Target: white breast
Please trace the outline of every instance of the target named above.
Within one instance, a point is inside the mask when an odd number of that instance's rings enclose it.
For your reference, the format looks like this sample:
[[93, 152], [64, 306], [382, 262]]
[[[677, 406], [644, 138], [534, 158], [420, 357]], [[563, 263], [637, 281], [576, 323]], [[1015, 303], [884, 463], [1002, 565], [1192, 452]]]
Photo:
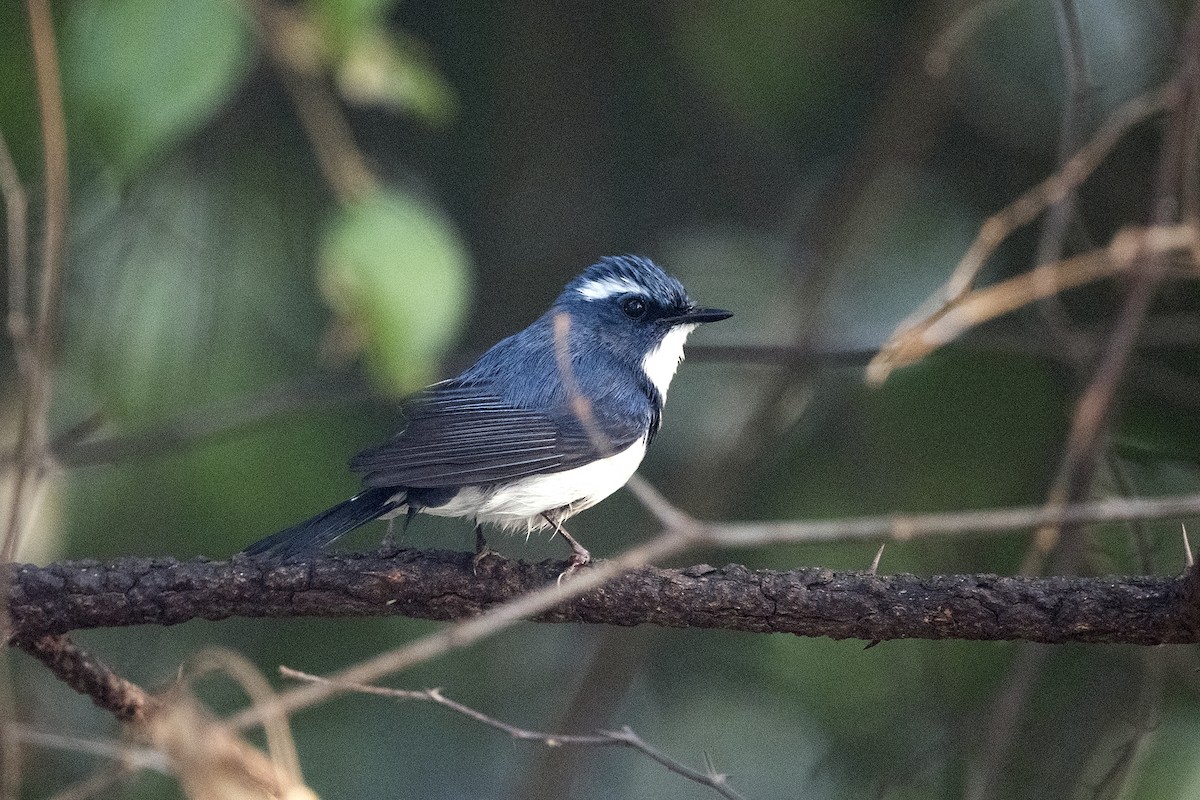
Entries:
[[448, 503], [442, 506], [422, 509], [426, 513], [439, 516], [466, 517], [512, 529], [528, 531], [548, 527], [541, 514], [552, 509], [566, 508], [563, 519], [592, 506], [609, 496], [628, 481], [644, 457], [647, 444], [644, 437], [621, 452], [580, 467], [560, 472], [526, 477], [502, 486], [493, 488], [465, 487]]
[[678, 325], [670, 329], [658, 346], [643, 358], [642, 367], [646, 375], [659, 391], [661, 398], [665, 401], [668, 388], [677, 369], [684, 356], [684, 345], [688, 336], [697, 326], [693, 325]]

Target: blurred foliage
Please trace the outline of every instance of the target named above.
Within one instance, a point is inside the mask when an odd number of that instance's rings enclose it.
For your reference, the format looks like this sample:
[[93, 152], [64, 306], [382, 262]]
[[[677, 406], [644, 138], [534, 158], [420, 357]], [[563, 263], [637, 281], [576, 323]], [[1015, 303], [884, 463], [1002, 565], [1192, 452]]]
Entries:
[[[889, 2], [624, 2], [559, 9], [519, 1], [500, 8], [413, 0], [311, 0], [282, 6], [212, 0], [80, 0], [55, 6], [71, 147], [71, 246], [53, 431], [96, 418], [100, 436], [146, 432], [177, 419], [210, 418], [260, 392], [324, 374], [364, 378], [389, 397], [459, 370], [489, 344], [529, 323], [576, 273], [603, 253], [646, 252], [680, 275], [699, 301], [732, 308], [738, 316], [696, 335], [694, 343], [789, 345], [807, 331], [819, 349], [841, 355], [874, 347], [947, 277], [982, 221], [1055, 168], [1066, 84], [1054, 5], [1025, 0], [999, 5], [945, 55], [950, 75], [935, 81], [919, 68], [965, 7]], [[630, 724], [652, 744], [693, 765], [707, 752], [749, 797], [962, 797], [992, 753], [1001, 753], [990, 797], [1194, 797], [1198, 783], [1194, 648], [1031, 647], [1004, 643], [890, 642], [864, 651], [862, 643], [689, 631], [613, 631], [530, 625], [399, 677], [399, 685], [431, 687], [515, 724], [553, 730], [569, 724], [567, 708], [604, 697], [601, 728]], [[1073, 407], [1122, 298], [1114, 281], [1008, 316], [871, 390], [845, 358], [799, 366], [690, 359], [673, 385], [665, 426], [643, 469], [681, 507], [710, 518], [806, 518], [1037, 503], [1047, 494]], [[343, 459], [395, 429], [395, 411], [313, 405], [183, 447], [63, 475], [26, 557], [227, 554], [354, 491]], [[698, 788], [625, 751], [546, 755], [442, 710], [351, 697], [294, 720], [306, 776], [323, 797], [514, 797], [544, 764], [567, 770], [571, 798], [697, 798]], [[1194, 492], [1200, 455], [1196, 284], [1172, 282], [1153, 310], [1121, 396], [1115, 437], [1094, 494]], [[79, 637], [129, 678], [157, 688], [200, 646], [228, 643], [261, 663], [327, 672], [433, 629], [414, 620], [238, 620], [165, 629], [90, 632]], [[1171, 67], [1181, 6], [1103, 0], [1078, 7], [1090, 87], [1079, 108], [1084, 138], [1116, 104], [1157, 84]], [[1135, 129], [1083, 187], [1064, 251], [1080, 253], [1144, 217], [1161, 127], [1153, 120]], [[21, 3], [0, 3], [0, 127], [38, 211], [42, 165], [26, 23]], [[881, 570], [941, 573], [1018, 570], [1028, 534], [889, 543]], [[1182, 562], [1176, 524], [1093, 530], [1080, 569], [1093, 572], [1177, 572]], [[116, 735], [114, 725], [36, 667], [14, 659], [17, 711], [35, 727], [90, 736]], [[693, 554], [695, 561], [865, 569], [876, 545], [834, 543]], [[599, 557], [646, 538], [655, 527], [634, 501], [620, 493], [571, 526]], [[80, 755], [36, 752], [26, 772], [25, 797], [44, 797], [89, 773]], [[986, 267], [985, 282], [1027, 271], [1042, 235], [1037, 224], [1008, 240]], [[470, 525], [421, 518], [407, 534], [416, 547], [469, 548]], [[370, 171], [369, 190], [347, 199], [318, 153], [347, 156]], [[997, 743], [994, 704], [1007, 691], [1022, 697], [1013, 734]], [[563, 549], [540, 538], [491, 542], [524, 558], [562, 558]], [[142, 776], [119, 796], [176, 797], [171, 781]], [[226, 711], [242, 701], [218, 683], [204, 697]], [[326, 100], [354, 138], [347, 142], [320, 112]], [[6, 360], [5, 414], [12, 419], [15, 373]], [[348, 536], [347, 547], [372, 547], [379, 530]], [[287, 24], [261, 25], [265, 8]], [[1014, 663], [1039, 664], [1024, 680]]]
[[369, 354], [382, 382], [402, 393], [412, 392], [433, 381], [432, 367], [450, 341], [463, 317], [469, 260], [453, 229], [438, 211], [408, 195], [394, 192], [373, 194], [340, 210], [323, 239], [321, 283], [326, 297], [348, 326], [361, 330], [371, 345]]
[[673, 44], [687, 66], [733, 111], [756, 127], [789, 129], [796, 123], [796, 109], [818, 107], [832, 103], [852, 79], [846, 70], [848, 52], [869, 40], [872, 23], [893, 14], [880, 2], [841, 3], [835, 6], [813, 0], [756, 0], [735, 4], [711, 0], [675, 5], [671, 29]]
[[194, 133], [210, 119], [214, 111], [228, 102], [249, 68], [250, 44], [242, 10], [228, 0], [85, 0], [69, 5], [69, 17], [62, 26], [62, 68], [67, 107], [72, 111], [73, 144], [95, 148], [103, 161], [123, 175], [134, 174], [186, 136]]
[[420, 40], [388, 25], [388, 14], [396, 0], [314, 0], [307, 4], [307, 10], [321, 36], [321, 49], [330, 57], [339, 90], [348, 102], [363, 104], [375, 104], [416, 114], [431, 123], [444, 124], [452, 118], [456, 109], [455, 94], [433, 64]]

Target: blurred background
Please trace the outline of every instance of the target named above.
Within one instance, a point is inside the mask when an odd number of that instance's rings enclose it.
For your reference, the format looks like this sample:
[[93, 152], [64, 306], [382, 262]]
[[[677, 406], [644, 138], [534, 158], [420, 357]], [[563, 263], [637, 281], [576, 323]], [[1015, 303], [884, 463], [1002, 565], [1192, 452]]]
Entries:
[[[354, 492], [345, 460], [397, 427], [394, 398], [462, 368], [494, 341], [529, 324], [575, 274], [604, 254], [644, 253], [681, 277], [699, 302], [735, 310], [734, 319], [695, 334], [643, 473], [681, 508], [710, 519], [797, 519], [1041, 503], [1054, 479], [1074, 402], [1090, 376], [1121, 298], [1119, 282], [1098, 283], [1001, 319], [870, 389], [863, 379], [866, 358], [950, 273], [984, 219], [1053, 171], [1120, 104], [1163, 83], [1172, 70], [1185, 4], [1126, 0], [942, 2], [763, 0], [584, 4], [323, 0], [284, 5], [226, 0], [75, 0], [54, 5], [70, 150], [70, 245], [51, 430], [88, 433], [65, 457], [21, 561], [137, 554], [223, 557]], [[702, 631], [528, 625], [396, 677], [393, 686], [430, 687], [518, 726], [564, 732], [630, 725], [655, 746], [693, 766], [710, 760], [749, 798], [1195, 797], [1200, 791], [1200, 723], [1196, 649], [945, 642], [846, 642]], [[545, 751], [433, 707], [348, 696], [292, 720], [306, 779], [323, 798], [694, 798], [707, 791], [628, 751]], [[1170, 281], [1152, 312], [1091, 488], [1093, 497], [1196, 491], [1199, 298], [1194, 284]], [[323, 674], [435, 629], [422, 621], [240, 620], [78, 635], [123, 675], [149, 688], [166, 686], [189, 654], [215, 643], [236, 648], [272, 677], [277, 664]], [[1107, 242], [1120, 227], [1145, 222], [1163, 123], [1158, 117], [1133, 128], [1083, 187], [1057, 233], [1040, 220], [1009, 239], [986, 265], [986, 283]], [[43, 188], [37, 105], [24, 7], [0, 3], [0, 127], [31, 197], [35, 233]], [[1085, 573], [1178, 573], [1184, 560], [1175, 523], [1089, 530], [1080, 555], [1049, 567]], [[889, 544], [881, 572], [1019, 572], [1032, 537], [1019, 534]], [[104, 738], [119, 734], [112, 720], [21, 654], [9, 656], [16, 713], [35, 728]], [[866, 569], [877, 546], [863, 542], [688, 554], [686, 562]], [[576, 520], [570, 530], [601, 559], [653, 535], [657, 526], [622, 492]], [[87, 755], [28, 750], [22, 797], [47, 798], [98, 767]], [[469, 524], [421, 518], [407, 534], [411, 547], [470, 549]], [[514, 558], [563, 558], [559, 543], [493, 536], [490, 544]], [[110, 796], [180, 797], [171, 779], [141, 774]], [[4, 352], [4, 419], [16, 419], [17, 379], [9, 351]], [[222, 712], [244, 703], [237, 690], [214, 681], [204, 698]], [[338, 548], [374, 548], [380, 524], [348, 537]]]

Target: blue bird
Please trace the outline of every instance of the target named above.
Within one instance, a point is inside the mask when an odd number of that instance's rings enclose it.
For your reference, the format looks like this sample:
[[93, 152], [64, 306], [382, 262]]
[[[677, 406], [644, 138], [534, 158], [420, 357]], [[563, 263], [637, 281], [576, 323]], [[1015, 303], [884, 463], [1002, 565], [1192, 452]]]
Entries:
[[307, 520], [250, 545], [244, 552], [284, 557], [321, 548], [370, 521], [405, 515], [405, 526], [418, 513], [474, 519], [478, 559], [485, 553], [481, 524], [528, 532], [552, 527], [573, 549], [567, 574], [590, 562], [592, 556], [561, 525], [566, 519], [608, 497], [629, 480], [661, 425], [662, 409], [688, 334], [699, 325], [732, 317], [729, 311], [696, 307], [681, 283], [648, 259], [629, 255], [603, 258], [569, 283], [545, 314], [522, 331], [497, 343], [458, 377], [432, 385], [405, 403], [406, 426], [390, 440], [361, 452], [350, 461], [350, 469], [362, 477], [364, 491]]

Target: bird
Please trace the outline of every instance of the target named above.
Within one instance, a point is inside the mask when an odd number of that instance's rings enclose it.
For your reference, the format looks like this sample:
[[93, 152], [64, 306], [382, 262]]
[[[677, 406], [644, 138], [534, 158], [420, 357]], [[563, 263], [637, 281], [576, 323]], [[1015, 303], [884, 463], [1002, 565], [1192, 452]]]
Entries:
[[630, 479], [660, 428], [668, 389], [684, 354], [684, 341], [697, 326], [731, 318], [731, 311], [697, 306], [681, 283], [648, 258], [628, 255], [604, 257], [568, 283], [546, 313], [521, 331], [498, 342], [457, 377], [434, 384], [402, 402], [403, 427], [391, 439], [354, 455], [348, 467], [362, 479], [362, 490], [344, 502], [246, 547], [244, 555], [286, 558], [320, 550], [348, 532], [379, 518], [389, 520], [388, 541], [394, 520], [402, 514], [404, 530], [418, 513], [474, 520], [476, 563], [487, 553], [483, 524], [527, 533], [552, 528], [572, 549], [565, 576], [590, 563], [591, 555], [562, 525], [567, 519], [607, 498]]

